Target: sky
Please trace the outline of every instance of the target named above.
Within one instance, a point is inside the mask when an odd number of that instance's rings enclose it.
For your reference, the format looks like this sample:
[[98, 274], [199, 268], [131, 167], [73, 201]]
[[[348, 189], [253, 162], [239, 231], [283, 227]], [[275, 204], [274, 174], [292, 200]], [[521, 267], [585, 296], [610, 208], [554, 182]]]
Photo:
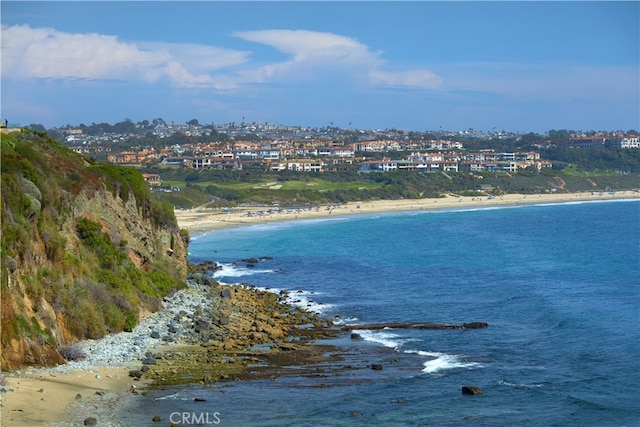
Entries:
[[515, 131], [543, 133], [551, 129], [623, 131], [640, 130], [640, 2], [522, 1], [395, 1], [391, 2], [293, 1], [212, 1], [42, 2], [1, 1], [1, 120], [23, 125], [41, 124], [48, 128], [70, 125], [163, 119], [168, 123], [184, 123], [195, 118], [202, 124], [247, 123], [363, 129]]

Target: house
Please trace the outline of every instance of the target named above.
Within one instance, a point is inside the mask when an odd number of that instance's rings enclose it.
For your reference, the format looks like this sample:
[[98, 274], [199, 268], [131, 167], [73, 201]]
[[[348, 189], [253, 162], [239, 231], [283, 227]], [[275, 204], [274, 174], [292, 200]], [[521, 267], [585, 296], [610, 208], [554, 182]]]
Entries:
[[148, 184], [152, 187], [157, 187], [161, 186], [162, 183], [160, 175], [156, 174], [143, 173], [143, 177]]
[[626, 136], [622, 137], [618, 137], [611, 139], [611, 146], [614, 148], [621, 149], [636, 148], [640, 148], [640, 137], [636, 136]]

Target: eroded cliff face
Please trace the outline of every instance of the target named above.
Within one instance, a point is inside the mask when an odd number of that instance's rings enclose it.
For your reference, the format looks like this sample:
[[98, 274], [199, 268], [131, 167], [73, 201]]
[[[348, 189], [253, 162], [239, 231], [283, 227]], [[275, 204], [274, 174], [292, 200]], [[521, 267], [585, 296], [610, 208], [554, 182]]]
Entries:
[[60, 350], [80, 339], [94, 338], [128, 329], [135, 325], [141, 312], [158, 309], [163, 296], [183, 286], [186, 279], [187, 249], [187, 234], [179, 230], [171, 209], [156, 201], [138, 173], [90, 163], [42, 135], [27, 134], [6, 141], [3, 134], [2, 149], [2, 214], [1, 315], [0, 331], [2, 339], [1, 369], [8, 370], [29, 366], [55, 365], [64, 361]]

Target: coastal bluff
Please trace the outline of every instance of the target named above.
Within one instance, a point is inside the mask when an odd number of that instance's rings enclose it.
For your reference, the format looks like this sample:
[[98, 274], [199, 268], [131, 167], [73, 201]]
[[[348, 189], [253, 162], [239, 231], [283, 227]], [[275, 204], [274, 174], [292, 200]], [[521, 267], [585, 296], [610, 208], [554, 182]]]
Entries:
[[6, 370], [64, 363], [67, 348], [79, 340], [100, 338], [108, 334], [131, 330], [138, 322], [142, 314], [159, 310], [163, 297], [186, 285], [188, 233], [180, 230], [171, 207], [156, 199], [139, 171], [100, 163], [75, 153], [42, 133], [23, 130], [2, 136], [2, 183], [1, 336], [1, 369]]

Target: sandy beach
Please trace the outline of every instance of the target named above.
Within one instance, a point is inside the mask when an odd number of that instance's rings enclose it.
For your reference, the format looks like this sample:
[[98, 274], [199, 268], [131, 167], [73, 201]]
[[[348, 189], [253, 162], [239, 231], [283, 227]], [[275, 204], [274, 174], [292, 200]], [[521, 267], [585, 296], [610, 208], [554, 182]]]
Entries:
[[86, 418], [93, 417], [101, 421], [98, 425], [104, 425], [104, 420], [109, 418], [132, 394], [130, 389], [133, 384], [141, 385], [128, 376], [129, 367], [96, 367], [90, 370], [76, 370], [67, 372], [58, 368], [31, 369], [3, 375], [2, 407], [0, 418], [0, 425], [7, 426], [23, 427], [41, 425], [58, 425], [63, 426], [82, 425]]
[[175, 213], [179, 226], [193, 233], [197, 233], [220, 229], [279, 221], [307, 220], [339, 215], [358, 215], [374, 213], [465, 208], [482, 208], [531, 204], [561, 203], [585, 201], [597, 201], [619, 199], [633, 199], [640, 198], [640, 190], [628, 190], [611, 193], [603, 192], [557, 193], [528, 195], [516, 194], [509, 194], [493, 197], [468, 197], [451, 195], [441, 198], [434, 198], [399, 200], [384, 200], [360, 202], [353, 202], [331, 206], [324, 205], [294, 209], [290, 208], [269, 206], [245, 208], [221, 209], [198, 208], [187, 210], [176, 210]]

